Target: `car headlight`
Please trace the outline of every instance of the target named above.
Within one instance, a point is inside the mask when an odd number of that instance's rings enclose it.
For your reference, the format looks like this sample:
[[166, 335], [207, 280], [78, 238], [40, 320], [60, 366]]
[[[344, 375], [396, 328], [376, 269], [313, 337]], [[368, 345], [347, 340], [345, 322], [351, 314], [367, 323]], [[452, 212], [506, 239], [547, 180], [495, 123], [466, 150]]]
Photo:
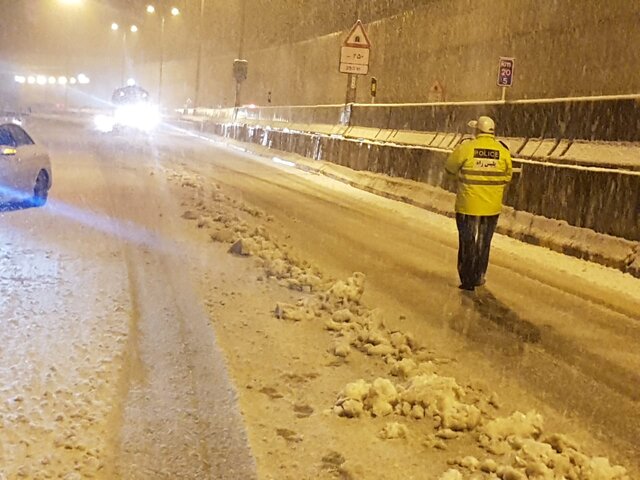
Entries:
[[125, 126], [146, 131], [152, 130], [154, 128], [160, 123], [160, 114], [158, 108], [152, 105], [146, 104], [138, 104], [136, 105], [129, 105], [118, 107], [115, 112], [115, 123], [119, 125]]
[[112, 131], [114, 126], [114, 119], [111, 117], [103, 114], [99, 114], [93, 117], [94, 125], [97, 130], [101, 132], [107, 133]]

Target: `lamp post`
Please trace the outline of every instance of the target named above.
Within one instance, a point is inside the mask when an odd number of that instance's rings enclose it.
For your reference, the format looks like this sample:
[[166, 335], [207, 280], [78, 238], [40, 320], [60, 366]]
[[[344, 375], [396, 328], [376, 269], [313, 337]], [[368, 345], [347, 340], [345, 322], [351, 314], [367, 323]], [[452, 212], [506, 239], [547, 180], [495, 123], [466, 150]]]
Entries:
[[196, 70], [194, 104], [195, 108], [199, 106], [200, 96], [200, 88], [201, 66], [202, 57], [203, 35], [203, 22], [205, 6], [205, 0], [201, 0], [200, 7], [198, 29], [198, 45], [197, 49]]
[[236, 80], [236, 85], [234, 105], [236, 112], [241, 103], [241, 85], [244, 80], [246, 80], [248, 63], [244, 58], [244, 35], [246, 19], [246, 0], [242, 0], [241, 6], [240, 27], [239, 49], [238, 54], [238, 61], [234, 61], [234, 76]]
[[[127, 36], [128, 32], [133, 34], [137, 33], [139, 29], [138, 29], [137, 25], [133, 24], [126, 28], [122, 29], [122, 55], [121, 78], [121, 86], [125, 84], [126, 70], [127, 44]], [[111, 30], [116, 32], [120, 30], [120, 25], [114, 21], [111, 25]]]
[[[67, 7], [79, 7], [84, 6], [85, 0], [58, 0], [58, 3], [63, 5]], [[65, 69], [68, 74], [70, 67], [70, 59], [71, 55], [70, 48], [70, 41], [67, 37], [65, 48]], [[64, 109], [67, 110], [69, 105], [68, 96], [68, 84], [66, 81], [64, 84]], [[65, 23], [67, 23], [66, 27], [67, 35], [72, 31], [71, 24], [68, 16], [65, 15], [66, 19]]]
[[159, 12], [153, 5], [148, 5], [146, 10], [148, 14], [154, 14], [158, 13], [160, 16], [160, 51], [158, 97], [158, 104], [161, 104], [162, 98], [163, 74], [164, 52], [164, 38], [166, 15], [168, 13], [174, 17], [180, 15], [180, 10], [176, 7], [172, 7], [168, 9], [161, 7]]

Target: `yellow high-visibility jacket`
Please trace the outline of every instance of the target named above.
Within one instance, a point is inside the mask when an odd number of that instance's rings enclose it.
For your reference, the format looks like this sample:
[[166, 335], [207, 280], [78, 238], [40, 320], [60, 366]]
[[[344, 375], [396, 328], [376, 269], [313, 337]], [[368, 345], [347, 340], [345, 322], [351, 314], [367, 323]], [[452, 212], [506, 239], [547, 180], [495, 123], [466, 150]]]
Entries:
[[445, 168], [448, 173], [457, 177], [458, 182], [455, 209], [457, 213], [480, 216], [498, 215], [501, 211], [503, 198], [505, 188], [512, 178], [512, 160], [509, 150], [492, 135], [488, 134], [479, 134], [475, 139], [462, 143], [451, 153], [446, 162]]

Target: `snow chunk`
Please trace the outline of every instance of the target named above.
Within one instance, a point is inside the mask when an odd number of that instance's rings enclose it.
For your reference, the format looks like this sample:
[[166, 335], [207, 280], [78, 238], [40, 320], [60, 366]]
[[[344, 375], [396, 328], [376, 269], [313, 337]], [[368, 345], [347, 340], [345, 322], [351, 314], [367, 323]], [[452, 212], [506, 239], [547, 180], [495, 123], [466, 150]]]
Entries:
[[398, 377], [403, 378], [407, 378], [411, 376], [411, 373], [415, 371], [418, 367], [417, 363], [413, 360], [408, 358], [404, 358], [399, 361], [394, 363], [391, 370], [391, 374]]
[[501, 417], [486, 424], [482, 430], [483, 437], [488, 442], [504, 441], [512, 437], [527, 438], [538, 438], [542, 432], [543, 424], [543, 420], [541, 415], [533, 411], [528, 412], [526, 415], [517, 411], [509, 417]]
[[207, 228], [212, 225], [210, 219], [204, 216], [199, 216], [198, 220], [197, 221], [197, 227], [202, 229], [203, 228]]
[[461, 472], [455, 469], [448, 469], [444, 474], [439, 477], [439, 480], [464, 480], [464, 478]]
[[223, 243], [231, 243], [235, 241], [235, 236], [234, 232], [228, 229], [224, 228], [222, 229], [216, 230], [210, 233], [210, 237], [213, 241]]
[[342, 309], [334, 312], [332, 316], [332, 320], [335, 322], [341, 323], [345, 323], [352, 322], [353, 320], [353, 316], [352, 312], [348, 309]]
[[258, 249], [257, 245], [253, 240], [249, 239], [243, 239], [241, 238], [232, 245], [229, 250], [229, 253], [242, 256], [249, 256], [255, 253]]
[[383, 439], [402, 439], [407, 438], [408, 430], [406, 426], [397, 422], [392, 422], [386, 424], [384, 428], [379, 432], [378, 436]]
[[307, 313], [302, 309], [297, 306], [289, 304], [283, 303], [277, 303], [274, 312], [276, 318], [286, 320], [294, 321], [296, 322], [306, 320], [308, 317]]
[[626, 478], [626, 469], [620, 466], [611, 466], [608, 458], [600, 457], [596, 457], [591, 459], [586, 467], [583, 471], [586, 478], [597, 480], [616, 480]]
[[354, 399], [363, 402], [365, 398], [369, 392], [371, 385], [364, 380], [360, 379], [355, 382], [346, 385], [346, 386], [341, 393], [341, 397], [349, 399]]
[[360, 272], [356, 272], [345, 281], [337, 281], [325, 294], [325, 300], [335, 307], [341, 305], [346, 307], [350, 304], [359, 304], [362, 295], [364, 290], [365, 275]]
[[476, 458], [472, 456], [466, 456], [462, 458], [457, 459], [452, 462], [454, 464], [472, 471], [474, 471], [478, 469], [480, 465], [480, 461]]
[[418, 404], [440, 418], [440, 427], [456, 431], [471, 430], [479, 424], [481, 413], [475, 406], [460, 402], [464, 391], [452, 377], [444, 377], [434, 374], [425, 374], [411, 378], [407, 387], [400, 395], [401, 400], [413, 405]]
[[334, 342], [334, 346], [333, 351], [334, 355], [345, 358], [351, 353], [351, 349], [350, 344], [351, 342], [349, 338], [345, 337], [340, 337]]
[[508, 466], [500, 466], [496, 472], [498, 477], [503, 480], [527, 480], [527, 476], [522, 472], [512, 467]]
[[373, 383], [364, 402], [366, 409], [371, 411], [372, 414], [377, 417], [386, 416], [393, 413], [393, 407], [398, 401], [398, 394], [394, 385], [387, 379], [378, 378]]

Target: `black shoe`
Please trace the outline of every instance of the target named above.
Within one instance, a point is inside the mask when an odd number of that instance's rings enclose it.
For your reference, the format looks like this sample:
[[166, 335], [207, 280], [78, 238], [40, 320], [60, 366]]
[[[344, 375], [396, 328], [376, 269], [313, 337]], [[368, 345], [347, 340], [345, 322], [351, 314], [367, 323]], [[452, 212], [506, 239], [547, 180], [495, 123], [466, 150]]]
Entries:
[[468, 285], [460, 284], [458, 288], [462, 290], [470, 291], [474, 291], [475, 287], [472, 285]]
[[485, 285], [486, 281], [486, 280], [483, 276], [481, 279], [476, 282], [475, 286], [477, 287]]

